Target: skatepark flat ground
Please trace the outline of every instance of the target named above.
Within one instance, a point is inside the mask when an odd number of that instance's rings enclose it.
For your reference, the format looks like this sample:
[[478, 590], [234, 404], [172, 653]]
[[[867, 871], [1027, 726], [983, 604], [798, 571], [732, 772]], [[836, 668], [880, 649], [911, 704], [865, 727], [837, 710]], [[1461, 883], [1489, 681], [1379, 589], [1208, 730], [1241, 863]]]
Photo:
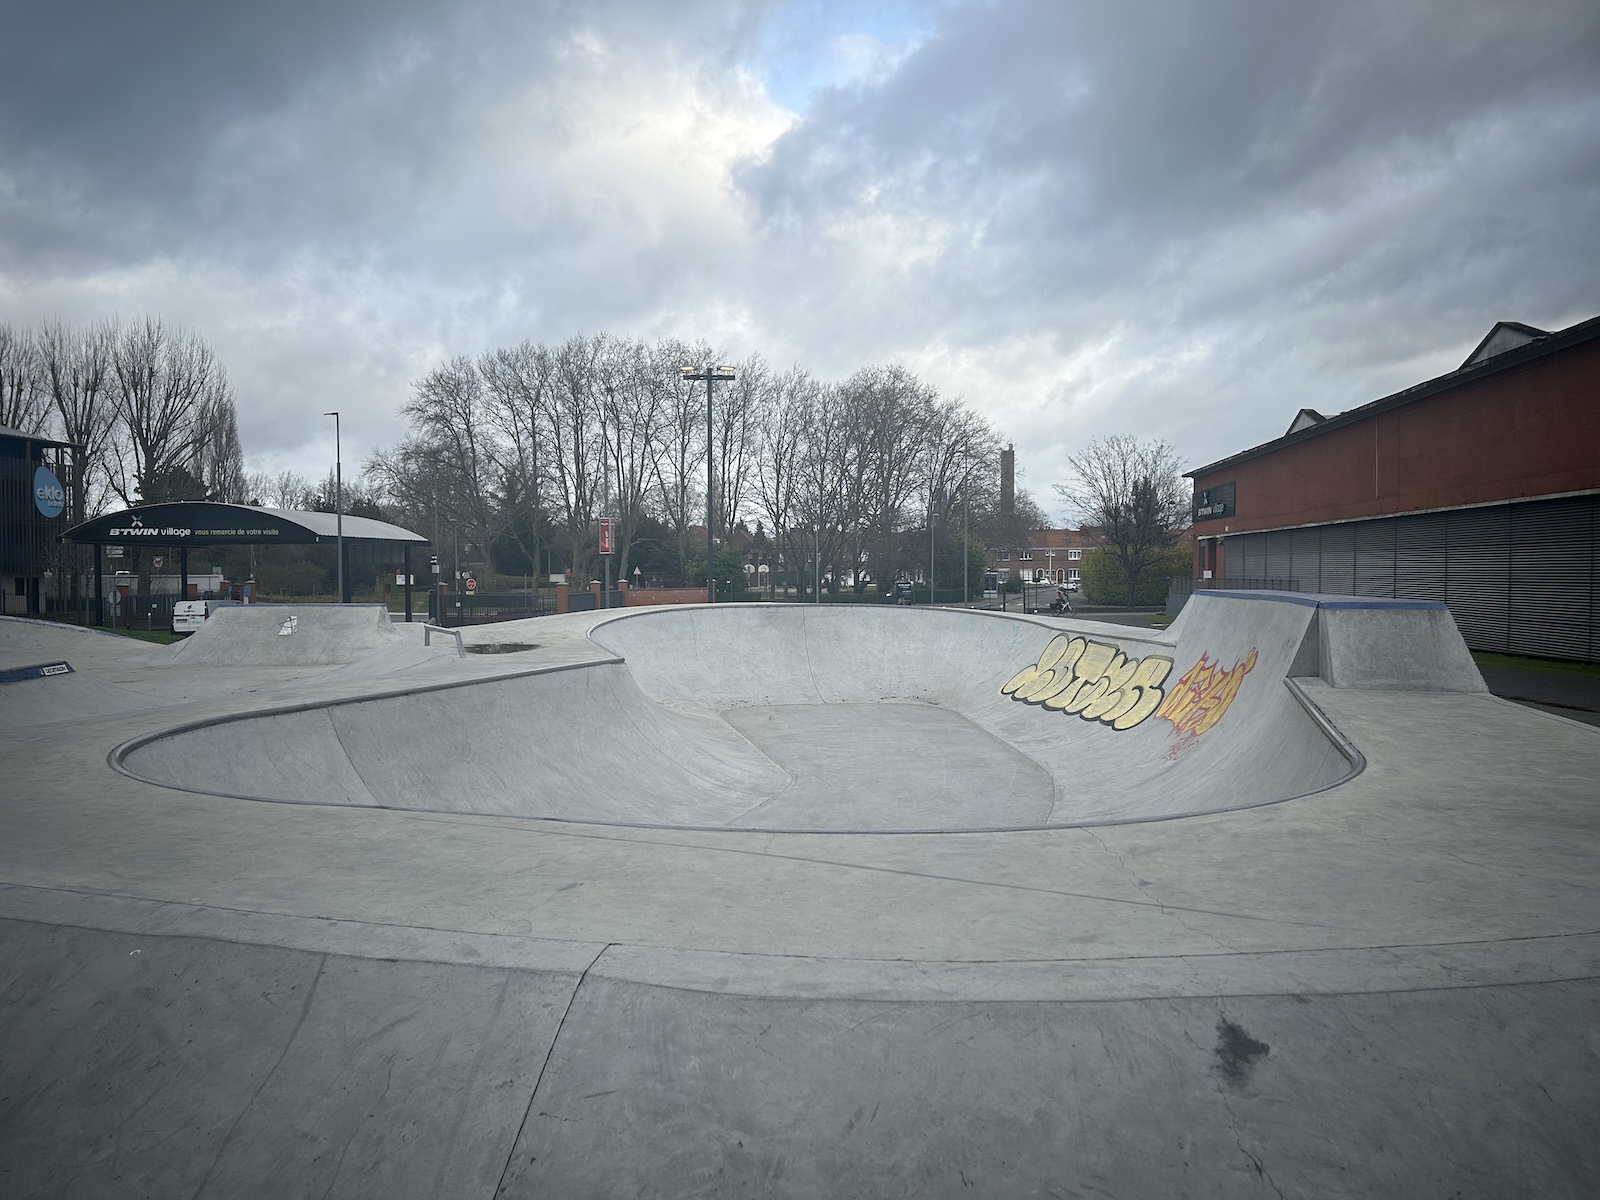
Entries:
[[[1039, 827], [1044, 794], [1072, 796], [1071, 765], [1027, 750], [1033, 727], [1156, 750], [1157, 718], [1125, 734], [984, 694], [963, 709], [909, 695], [852, 724], [857, 697], [800, 705], [780, 687], [758, 690], [760, 646], [735, 680], [756, 702], [727, 705], [727, 722], [792, 781], [771, 794], [823, 805], [859, 770], [858, 816], [873, 794], [897, 803], [917, 759], [952, 754], [950, 796], [970, 794], [987, 763], [1013, 762], [1005, 797], [1032, 811], [999, 832], [956, 817], [940, 832], [709, 827], [692, 794], [644, 797], [679, 824], [486, 812], [475, 797], [413, 796], [406, 807], [283, 794], [271, 803], [204, 793], [205, 776], [163, 786], [112, 765], [118, 749], [190, 728], [223, 773], [229, 736], [249, 741], [260, 774], [303, 751], [271, 735], [305, 712], [443, 712], [503, 688], [531, 726], [561, 718], [532, 702], [544, 681], [629, 670], [646, 700], [608, 685], [607, 695], [701, 737], [693, 697], [729, 679], [711, 676], [679, 695], [661, 690], [693, 666], [647, 654], [648, 614], [629, 609], [467, 630], [468, 639], [539, 643], [535, 651], [468, 659], [401, 626], [394, 646], [349, 663], [188, 665], [107, 635], [0, 620], [0, 669], [65, 658], [74, 675], [0, 686], [6, 784], [0, 802], [0, 1192], [6, 1195], [717, 1196], [1585, 1196], [1600, 1186], [1600, 730], [1474, 692], [1302, 673], [1292, 684], [1360, 759], [1337, 783], [1228, 811], [1199, 782], [1236, 766], [1204, 739], [1244, 734], [1252, 703], [1306, 745], [1293, 770], [1327, 770], [1279, 676], [1248, 678], [1238, 708], [1147, 786], [1177, 789], [1194, 814]], [[655, 744], [621, 727], [587, 741], [594, 803], [614, 815], [641, 811]], [[1016, 640], [1020, 668], [1058, 631], [1115, 641], [1139, 632], [1086, 622], [973, 614], [974, 638]], [[962, 614], [896, 613], [896, 635], [915, 658], [946, 655]], [[897, 747], [879, 761], [830, 762], [849, 725]], [[395, 746], [367, 762], [336, 714], [332, 726], [363, 780]], [[460, 776], [484, 788], [502, 777], [468, 762]], [[1193, 661], [1179, 632], [1173, 679]], [[1128, 770], [1167, 768], [1128, 749]], [[491, 752], [461, 732], [463, 759]]]

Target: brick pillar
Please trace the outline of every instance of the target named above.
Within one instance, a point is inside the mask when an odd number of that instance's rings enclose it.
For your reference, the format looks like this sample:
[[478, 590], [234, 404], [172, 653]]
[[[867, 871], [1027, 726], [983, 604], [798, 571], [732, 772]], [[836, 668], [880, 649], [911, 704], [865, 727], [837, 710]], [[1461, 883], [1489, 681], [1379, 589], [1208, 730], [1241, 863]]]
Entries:
[[556, 585], [556, 613], [561, 614], [569, 613], [569, 585], [563, 582]]

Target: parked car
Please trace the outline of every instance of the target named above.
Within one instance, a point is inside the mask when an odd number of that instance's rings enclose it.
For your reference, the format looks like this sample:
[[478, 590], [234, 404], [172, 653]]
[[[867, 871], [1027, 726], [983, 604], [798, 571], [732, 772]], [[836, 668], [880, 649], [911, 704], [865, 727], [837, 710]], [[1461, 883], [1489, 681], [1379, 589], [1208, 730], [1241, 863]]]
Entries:
[[231, 600], [216, 599], [178, 601], [174, 606], [172, 621], [172, 631], [177, 634], [188, 635], [199, 629], [218, 607], [235, 603]]

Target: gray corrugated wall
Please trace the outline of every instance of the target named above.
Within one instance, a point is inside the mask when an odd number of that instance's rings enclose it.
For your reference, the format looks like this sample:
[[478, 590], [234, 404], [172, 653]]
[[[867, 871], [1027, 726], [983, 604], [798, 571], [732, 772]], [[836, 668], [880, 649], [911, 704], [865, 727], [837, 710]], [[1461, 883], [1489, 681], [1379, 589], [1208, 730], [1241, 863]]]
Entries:
[[1442, 600], [1448, 604], [1470, 648], [1482, 650], [1600, 662], [1600, 497], [1587, 496], [1369, 520], [1228, 537], [1226, 552], [1227, 575], [1242, 579], [1296, 579], [1307, 592]]

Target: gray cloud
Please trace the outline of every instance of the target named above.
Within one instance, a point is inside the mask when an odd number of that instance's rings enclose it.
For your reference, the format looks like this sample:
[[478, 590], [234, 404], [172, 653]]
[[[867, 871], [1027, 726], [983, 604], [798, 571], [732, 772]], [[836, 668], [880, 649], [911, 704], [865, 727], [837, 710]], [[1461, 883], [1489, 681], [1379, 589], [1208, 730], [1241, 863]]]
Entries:
[[895, 359], [982, 406], [1017, 444], [1041, 491], [1084, 437], [1116, 430], [1170, 437], [1196, 463], [1277, 434], [1300, 404], [1338, 410], [1449, 368], [1497, 317], [1560, 325], [1600, 310], [1600, 10], [1588, 3], [1412, 0], [1305, 6], [1246, 0], [1199, 4], [781, 2], [386, 3], [10, 6], [7, 40], [26, 47], [0, 76], [0, 303], [8, 320], [155, 310], [193, 325], [223, 353], [240, 388], [247, 453], [284, 462], [322, 454], [312, 418], [337, 392], [359, 439], [391, 439], [407, 382], [438, 357], [530, 336], [556, 338], [584, 328], [701, 337], [833, 373]]

